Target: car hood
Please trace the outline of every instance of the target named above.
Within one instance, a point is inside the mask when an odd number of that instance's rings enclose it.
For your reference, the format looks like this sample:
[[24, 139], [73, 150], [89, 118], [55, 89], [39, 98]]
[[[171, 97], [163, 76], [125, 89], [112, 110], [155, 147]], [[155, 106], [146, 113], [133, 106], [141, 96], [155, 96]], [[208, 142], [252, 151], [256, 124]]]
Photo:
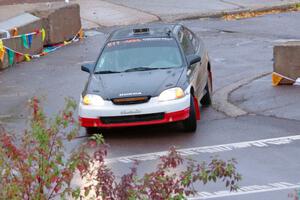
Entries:
[[104, 99], [109, 100], [115, 98], [122, 98], [138, 96], [152, 96], [150, 97], [158, 96], [163, 90], [174, 87], [176, 86], [181, 75], [185, 68], [174, 68], [172, 69], [156, 70], [146, 71], [128, 72], [124, 73], [102, 74], [95, 74], [91, 75], [89, 83], [87, 88], [87, 92], [100, 95]]

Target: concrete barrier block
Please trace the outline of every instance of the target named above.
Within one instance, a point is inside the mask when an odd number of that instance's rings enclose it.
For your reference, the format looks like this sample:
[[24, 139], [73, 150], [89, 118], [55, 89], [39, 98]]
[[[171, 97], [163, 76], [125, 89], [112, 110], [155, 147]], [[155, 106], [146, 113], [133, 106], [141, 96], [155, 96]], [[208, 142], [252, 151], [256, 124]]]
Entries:
[[72, 39], [79, 31], [81, 29], [80, 8], [78, 4], [55, 4], [50, 8], [39, 8], [31, 12], [34, 15], [42, 19], [43, 23], [43, 27], [45, 28], [46, 32], [46, 36], [45, 45], [50, 45], [60, 43], [64, 41]]
[[[13, 29], [17, 27], [18, 33], [19, 35], [28, 33], [33, 32], [38, 29], [39, 31], [42, 27], [42, 23], [41, 19], [35, 16], [28, 13], [25, 13], [18, 16], [12, 18], [3, 22], [0, 22], [0, 38], [6, 38], [7, 34], [4, 32], [7, 31], [12, 35], [13, 33]], [[38, 54], [42, 52], [43, 48], [43, 44], [42, 40], [41, 35], [33, 35], [32, 41], [31, 48], [27, 49], [24, 47], [21, 38], [12, 38], [7, 40], [3, 40], [4, 45], [16, 51], [26, 54]], [[3, 64], [0, 60], [0, 70], [9, 66], [7, 54], [6, 53], [4, 59]], [[15, 57], [15, 62], [14, 63], [23, 61], [24, 57], [22, 56], [20, 57]]]
[[274, 46], [274, 52], [273, 50], [274, 56], [274, 63], [273, 67], [275, 72], [287, 78], [288, 79], [295, 80], [300, 77], [300, 41], [295, 41], [291, 42], [288, 42]]

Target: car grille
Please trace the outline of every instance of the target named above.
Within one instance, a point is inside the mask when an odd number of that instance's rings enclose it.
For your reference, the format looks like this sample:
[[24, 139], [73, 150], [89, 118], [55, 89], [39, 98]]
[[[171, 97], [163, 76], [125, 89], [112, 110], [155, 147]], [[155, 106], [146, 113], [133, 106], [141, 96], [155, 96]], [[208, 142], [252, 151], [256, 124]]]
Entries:
[[147, 121], [158, 120], [162, 120], [164, 117], [164, 113], [153, 113], [155, 114], [151, 114], [135, 115], [125, 116], [107, 117], [102, 117], [99, 119], [103, 122], [101, 123], [108, 124], [122, 123], [139, 122]]
[[112, 99], [112, 102], [117, 105], [125, 105], [136, 104], [145, 103], [149, 101], [150, 99], [149, 95], [144, 97], [138, 97], [122, 98], [118, 98]]

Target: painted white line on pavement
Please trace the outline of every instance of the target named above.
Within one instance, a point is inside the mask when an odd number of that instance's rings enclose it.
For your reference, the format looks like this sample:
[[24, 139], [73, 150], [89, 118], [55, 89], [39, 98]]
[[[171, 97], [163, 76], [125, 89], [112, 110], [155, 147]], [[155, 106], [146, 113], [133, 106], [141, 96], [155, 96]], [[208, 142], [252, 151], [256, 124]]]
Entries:
[[238, 191], [234, 192], [231, 192], [228, 190], [213, 192], [201, 192], [197, 193], [194, 197], [189, 197], [188, 200], [198, 200], [209, 199], [225, 197], [235, 196], [242, 195], [259, 193], [266, 192], [278, 191], [283, 190], [287, 190], [296, 189], [300, 188], [300, 183], [296, 184], [289, 183], [285, 182], [280, 182], [276, 183], [272, 183], [265, 185], [257, 185], [247, 186], [241, 187]]
[[[182, 156], [197, 155], [201, 154], [202, 153], [215, 153], [219, 152], [232, 151], [238, 149], [243, 149], [252, 147], [256, 147], [263, 148], [272, 146], [288, 144], [293, 142], [294, 141], [300, 140], [300, 135], [293, 135], [295, 136], [290, 136], [274, 138], [258, 140], [249, 141], [233, 143], [218, 145], [199, 147], [182, 149], [178, 149], [178, 151]], [[137, 161], [144, 161], [155, 160], [162, 156], [167, 155], [168, 151], [163, 151], [159, 152], [149, 153], [144, 154], [140, 154], [106, 159], [107, 164], [119, 162], [124, 163], [131, 163]]]

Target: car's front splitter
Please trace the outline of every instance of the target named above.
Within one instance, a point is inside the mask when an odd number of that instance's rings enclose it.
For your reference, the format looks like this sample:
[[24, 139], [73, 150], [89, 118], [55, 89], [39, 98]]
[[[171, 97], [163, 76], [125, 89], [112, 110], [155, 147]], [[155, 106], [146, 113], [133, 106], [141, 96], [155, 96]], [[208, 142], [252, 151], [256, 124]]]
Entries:
[[186, 109], [174, 112], [166, 113], [164, 113], [164, 115], [163, 119], [146, 121], [127, 122], [123, 123], [124, 122], [116, 123], [112, 123], [106, 124], [101, 121], [101, 118], [85, 118], [81, 117], [79, 118], [80, 124], [81, 126], [86, 127], [112, 128], [115, 127], [125, 127], [136, 126], [149, 125], [158, 124], [169, 123], [178, 121], [182, 121], [188, 118], [189, 116], [189, 114], [190, 108], [186, 108]]

